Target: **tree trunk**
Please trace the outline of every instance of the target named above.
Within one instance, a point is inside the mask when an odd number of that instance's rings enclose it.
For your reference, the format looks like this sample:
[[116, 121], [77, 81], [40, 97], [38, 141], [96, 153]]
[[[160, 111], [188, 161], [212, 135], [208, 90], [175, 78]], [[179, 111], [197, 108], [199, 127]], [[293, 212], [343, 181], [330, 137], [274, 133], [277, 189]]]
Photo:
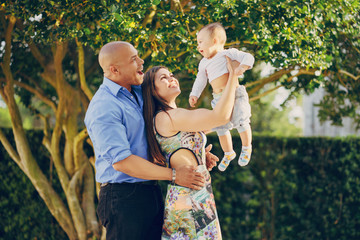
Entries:
[[[59, 196], [54, 190], [46, 177], [41, 170], [31, 152], [22, 124], [20, 113], [14, 97], [14, 82], [12, 73], [10, 68], [11, 58], [11, 36], [16, 21], [15, 17], [11, 16], [6, 32], [5, 51], [3, 62], [1, 66], [5, 75], [5, 86], [1, 93], [8, 108], [10, 114], [12, 125], [13, 134], [15, 139], [16, 149], [19, 158], [14, 160], [28, 177], [49, 209], [52, 214], [67, 234], [70, 239], [76, 239], [77, 237], [70, 214]], [[11, 145], [2, 140], [1, 140], [8, 152], [15, 152]]]

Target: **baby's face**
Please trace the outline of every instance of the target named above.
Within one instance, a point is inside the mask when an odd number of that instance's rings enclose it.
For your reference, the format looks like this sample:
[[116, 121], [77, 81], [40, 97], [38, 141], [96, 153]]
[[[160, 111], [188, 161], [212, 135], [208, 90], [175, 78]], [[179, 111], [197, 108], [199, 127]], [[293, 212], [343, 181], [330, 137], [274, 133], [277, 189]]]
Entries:
[[206, 58], [210, 58], [212, 57], [217, 53], [215, 52], [214, 54], [214, 46], [215, 48], [214, 38], [210, 36], [209, 32], [207, 30], [203, 30], [199, 32], [197, 36], [197, 41], [198, 45], [197, 48], [201, 55]]

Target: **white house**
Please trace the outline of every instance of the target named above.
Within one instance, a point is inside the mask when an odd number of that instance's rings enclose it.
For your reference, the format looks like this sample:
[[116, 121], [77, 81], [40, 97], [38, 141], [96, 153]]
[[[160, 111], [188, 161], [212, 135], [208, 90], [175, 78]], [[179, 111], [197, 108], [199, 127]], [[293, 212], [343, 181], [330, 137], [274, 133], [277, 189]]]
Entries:
[[324, 95], [326, 91], [322, 88], [318, 88], [320, 89], [316, 89], [314, 93], [310, 95], [303, 95], [303, 105], [304, 117], [303, 124], [304, 122], [303, 129], [303, 135], [306, 136], [331, 136], [329, 137], [355, 135], [360, 136], [360, 130], [356, 130], [354, 122], [349, 118], [343, 118], [343, 127], [337, 126], [333, 126], [329, 120], [321, 124], [317, 116], [318, 114], [319, 108], [313, 105], [320, 102]]

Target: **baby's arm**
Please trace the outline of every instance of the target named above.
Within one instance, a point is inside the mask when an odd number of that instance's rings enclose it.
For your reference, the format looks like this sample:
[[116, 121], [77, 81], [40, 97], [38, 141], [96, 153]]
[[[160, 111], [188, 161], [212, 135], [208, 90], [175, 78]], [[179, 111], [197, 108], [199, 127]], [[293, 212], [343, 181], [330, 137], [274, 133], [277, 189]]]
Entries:
[[235, 60], [239, 62], [240, 64], [235, 70], [235, 74], [238, 76], [242, 75], [245, 71], [252, 68], [255, 60], [253, 56], [249, 53], [237, 50], [238, 49], [233, 48], [228, 50], [231, 56], [228, 56], [233, 60]]
[[191, 107], [195, 107], [196, 102], [197, 104], [198, 97], [194, 96], [190, 96], [189, 99], [189, 103]]
[[249, 65], [241, 64], [235, 69], [235, 73], [238, 77], [239, 76], [243, 75], [245, 71], [251, 68]]
[[191, 107], [195, 107], [195, 105], [202, 92], [206, 86], [207, 82], [207, 78], [205, 70], [204, 66], [203, 68], [202, 60], [199, 65], [199, 70], [190, 94], [189, 101], [189, 103]]

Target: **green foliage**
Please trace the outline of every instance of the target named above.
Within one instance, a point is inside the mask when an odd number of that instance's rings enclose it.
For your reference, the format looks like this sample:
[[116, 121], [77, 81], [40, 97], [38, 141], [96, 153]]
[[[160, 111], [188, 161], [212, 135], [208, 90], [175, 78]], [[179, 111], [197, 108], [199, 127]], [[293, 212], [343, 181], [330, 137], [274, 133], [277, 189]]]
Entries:
[[[337, 139], [323, 138], [290, 138], [254, 137], [252, 159], [248, 167], [241, 168], [234, 160], [224, 173], [214, 170], [212, 174], [213, 186], [224, 239], [349, 239], [358, 239], [360, 235], [356, 229], [360, 226], [360, 176], [359, 172], [360, 158], [360, 141], [356, 138]], [[214, 144], [216, 155], [222, 156], [216, 137], [209, 137], [208, 142]], [[235, 149], [240, 149], [240, 143], [235, 141]]]
[[[15, 15], [19, 20], [13, 36], [13, 72], [18, 74], [14, 78], [33, 86], [24, 73], [36, 81], [42, 70], [30, 54], [28, 43], [35, 42], [48, 60], [51, 54], [51, 47], [59, 40], [69, 43], [70, 50], [64, 63], [68, 81], [76, 79], [76, 48], [74, 42], [76, 38], [84, 45], [91, 47], [93, 51], [88, 50], [86, 60], [87, 70], [97, 62], [96, 55], [101, 46], [110, 41], [119, 40], [131, 42], [138, 49], [139, 55], [145, 59], [145, 69], [155, 65], [165, 65], [179, 77], [184, 94], [178, 101], [188, 107], [187, 96], [195, 78], [200, 57], [196, 49], [196, 33], [203, 25], [216, 21], [221, 22], [227, 30], [228, 46], [251, 52], [255, 57], [257, 62], [268, 62], [277, 70], [288, 69], [318, 69], [316, 73], [302, 74], [295, 78], [290, 78], [298, 73], [287, 74], [284, 78], [275, 80], [295, 93], [304, 91], [308, 94], [323, 85], [330, 92], [320, 104], [320, 120], [330, 120], [339, 125], [343, 116], [351, 117], [359, 124], [359, 80], [360, 40], [359, 36], [360, 28], [359, 1], [315, 1], [310, 0], [300, 1], [287, 0], [277, 1], [215, 1], [211, 0], [175, 1], [140, 0], [132, 1], [125, 0], [67, 1], [27, 1], [11, 0], [1, 5], [1, 9], [5, 15]], [[94, 91], [101, 82], [101, 73], [97, 70], [94, 75], [88, 75], [87, 82]], [[40, 83], [45, 93], [56, 101], [57, 96], [48, 84]], [[27, 107], [31, 100], [22, 92], [18, 91]], [[206, 90], [205, 100], [210, 97], [210, 91]], [[5, 24], [0, 31], [4, 32]]]

